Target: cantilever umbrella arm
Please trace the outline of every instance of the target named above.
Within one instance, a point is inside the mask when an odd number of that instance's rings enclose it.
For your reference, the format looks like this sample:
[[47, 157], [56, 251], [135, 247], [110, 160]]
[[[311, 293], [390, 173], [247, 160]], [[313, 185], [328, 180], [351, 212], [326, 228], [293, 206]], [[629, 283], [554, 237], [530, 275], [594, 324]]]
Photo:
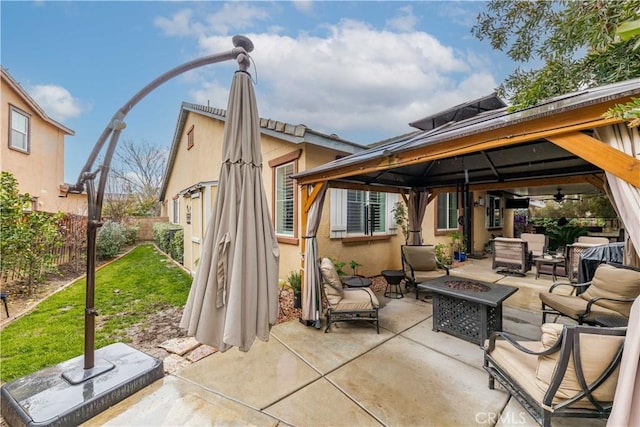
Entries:
[[[80, 193], [86, 189], [88, 200], [87, 246], [87, 265], [85, 327], [84, 370], [94, 370], [95, 317], [97, 312], [94, 306], [95, 284], [95, 253], [97, 230], [101, 225], [101, 215], [104, 196], [110, 166], [121, 132], [126, 126], [124, 119], [130, 110], [147, 95], [165, 82], [187, 71], [206, 65], [236, 59], [241, 70], [246, 70], [249, 63], [248, 53], [253, 50], [253, 44], [249, 38], [238, 35], [233, 37], [234, 48], [229, 51], [208, 56], [193, 60], [176, 67], [158, 77], [139, 91], [116, 112], [100, 136], [82, 170], [76, 183], [69, 189], [69, 193]], [[102, 162], [96, 170], [92, 171], [96, 160], [102, 151], [107, 140], [109, 140]], [[84, 376], [88, 379], [100, 374], [103, 370]], [[99, 176], [97, 190], [95, 184], [95, 179]]]

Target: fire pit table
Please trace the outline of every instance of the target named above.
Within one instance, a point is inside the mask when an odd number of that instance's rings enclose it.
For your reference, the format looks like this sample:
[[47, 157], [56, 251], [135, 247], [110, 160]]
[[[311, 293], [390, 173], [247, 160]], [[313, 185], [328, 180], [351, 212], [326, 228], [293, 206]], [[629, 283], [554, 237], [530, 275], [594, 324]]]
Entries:
[[492, 332], [502, 330], [502, 302], [519, 289], [515, 287], [488, 283], [471, 279], [457, 278], [453, 276], [445, 276], [417, 284], [418, 288], [432, 292], [433, 296], [433, 331], [441, 331], [477, 344], [481, 346]]

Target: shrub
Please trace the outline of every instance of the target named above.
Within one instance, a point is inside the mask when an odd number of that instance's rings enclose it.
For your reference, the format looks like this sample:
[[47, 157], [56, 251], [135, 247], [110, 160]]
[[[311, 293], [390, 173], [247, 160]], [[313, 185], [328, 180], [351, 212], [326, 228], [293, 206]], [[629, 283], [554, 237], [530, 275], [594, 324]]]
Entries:
[[96, 256], [100, 259], [107, 259], [112, 258], [119, 254], [122, 246], [125, 242], [125, 237], [124, 228], [120, 223], [112, 221], [106, 221], [98, 231], [96, 245]]
[[178, 262], [183, 263], [184, 243], [184, 232], [181, 226], [169, 223], [156, 223], [153, 227], [154, 240], [158, 248], [170, 256]]
[[134, 224], [128, 224], [123, 227], [124, 239], [125, 239], [124, 244], [127, 245], [133, 245], [136, 243], [138, 235], [139, 227], [138, 225]]
[[170, 253], [170, 246], [171, 238], [170, 229], [175, 226], [169, 223], [156, 223], [153, 227], [153, 232], [154, 240], [156, 244], [162, 251], [166, 253]]
[[9, 277], [27, 280], [29, 293], [31, 293], [33, 284], [43, 281], [46, 273], [56, 271], [54, 250], [62, 245], [62, 236], [57, 223], [62, 216], [61, 212], [55, 215], [42, 212], [26, 212], [31, 203], [31, 197], [27, 194], [20, 194], [17, 179], [9, 172], [1, 172], [0, 199], [0, 277], [7, 281]]
[[170, 246], [171, 246], [170, 257], [182, 264], [184, 261], [183, 257], [184, 251], [184, 233], [183, 229], [178, 229], [173, 235]]

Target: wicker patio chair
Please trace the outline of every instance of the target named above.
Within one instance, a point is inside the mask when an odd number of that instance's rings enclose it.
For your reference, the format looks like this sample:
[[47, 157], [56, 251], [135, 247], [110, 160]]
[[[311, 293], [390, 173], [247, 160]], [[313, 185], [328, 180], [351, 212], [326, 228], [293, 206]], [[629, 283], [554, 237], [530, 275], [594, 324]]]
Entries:
[[329, 258], [322, 258], [320, 265], [320, 270], [322, 281], [322, 294], [326, 304], [326, 319], [327, 323], [325, 333], [329, 331], [332, 323], [350, 321], [366, 321], [373, 324], [376, 328], [377, 333], [379, 334], [379, 302], [374, 292], [369, 287], [361, 288], [343, 288], [342, 283], [333, 263]]
[[502, 268], [496, 272], [502, 274], [524, 276], [532, 267], [532, 257], [529, 251], [528, 244], [526, 240], [515, 238], [497, 237], [491, 240], [493, 257], [492, 264], [492, 269]]
[[484, 368], [489, 374], [489, 388], [493, 389], [496, 380], [521, 404], [540, 425], [546, 427], [551, 425], [551, 417], [607, 418], [611, 410], [618, 378], [620, 361], [622, 357], [626, 328], [607, 328], [579, 325], [543, 324], [541, 341], [518, 341], [507, 333], [494, 332], [484, 346]]
[[520, 237], [523, 240], [527, 241], [528, 249], [531, 253], [533, 257], [543, 256], [546, 252], [549, 245], [549, 236], [544, 234], [522, 233]]
[[[569, 279], [570, 283], [577, 283], [579, 270], [580, 258], [581, 254], [586, 250], [596, 246], [601, 246], [597, 243], [572, 243], [574, 244], [567, 245], [565, 251], [565, 261], [566, 277]], [[584, 289], [578, 289], [579, 293]]]

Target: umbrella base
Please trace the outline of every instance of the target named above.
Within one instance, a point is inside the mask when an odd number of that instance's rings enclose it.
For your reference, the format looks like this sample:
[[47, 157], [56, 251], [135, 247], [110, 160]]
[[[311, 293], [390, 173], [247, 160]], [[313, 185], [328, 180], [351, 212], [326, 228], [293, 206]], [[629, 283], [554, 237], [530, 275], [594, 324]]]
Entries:
[[125, 344], [117, 343], [95, 350], [96, 367], [83, 372], [84, 356], [80, 356], [15, 380], [2, 386], [1, 391], [1, 413], [10, 426], [43, 426], [78, 425], [90, 419], [111, 406], [164, 376], [163, 365], [161, 361]]

